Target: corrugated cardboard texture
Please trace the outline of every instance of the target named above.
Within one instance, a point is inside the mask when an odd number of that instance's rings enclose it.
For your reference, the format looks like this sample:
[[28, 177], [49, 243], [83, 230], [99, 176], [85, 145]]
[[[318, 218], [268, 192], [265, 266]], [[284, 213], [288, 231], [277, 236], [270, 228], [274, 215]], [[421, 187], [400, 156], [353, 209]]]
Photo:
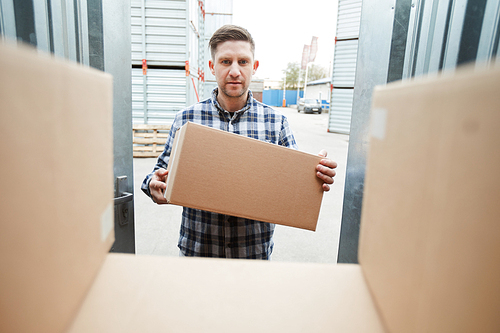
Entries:
[[173, 152], [176, 157], [169, 164], [169, 177], [166, 197], [170, 203], [199, 209], [311, 230], [315, 231], [323, 194], [321, 179], [316, 177], [316, 169], [321, 157], [268, 143], [212, 128], [192, 123], [188, 123], [179, 130], [182, 134], [176, 143], [178, 152]]
[[498, 332], [500, 328], [500, 147], [500, 69], [478, 72], [470, 68], [458, 72], [454, 75], [390, 85], [374, 93], [374, 106], [378, 118], [386, 112], [386, 121], [376, 121], [376, 138], [372, 137], [367, 168], [361, 227], [360, 262], [383, 319], [391, 332]]
[[109, 254], [70, 332], [269, 332], [343, 332], [384, 332], [363, 278], [360, 265], [277, 263], [257, 261], [190, 258], [174, 258], [117, 254]]
[[109, 219], [113, 220], [112, 117], [111, 77], [101, 72], [39, 54], [35, 49], [18, 48], [0, 43], [0, 152], [0, 189], [2, 196], [0, 203], [0, 332], [61, 332], [67, 327], [84, 298], [113, 240], [113, 233], [101, 236], [101, 230], [110, 231]]

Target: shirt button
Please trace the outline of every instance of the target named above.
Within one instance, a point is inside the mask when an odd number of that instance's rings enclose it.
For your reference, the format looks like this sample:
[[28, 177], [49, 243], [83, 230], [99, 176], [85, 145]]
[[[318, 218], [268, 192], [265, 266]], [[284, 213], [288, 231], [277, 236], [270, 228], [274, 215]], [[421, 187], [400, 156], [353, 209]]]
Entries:
[[231, 248], [232, 247], [232, 243], [230, 243], [226, 244], [227, 249], [228, 248]]

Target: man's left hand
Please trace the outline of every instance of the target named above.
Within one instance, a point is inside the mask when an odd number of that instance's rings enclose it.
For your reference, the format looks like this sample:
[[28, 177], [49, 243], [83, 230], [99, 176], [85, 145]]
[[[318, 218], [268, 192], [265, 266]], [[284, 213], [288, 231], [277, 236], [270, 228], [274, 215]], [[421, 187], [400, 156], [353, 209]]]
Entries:
[[337, 163], [327, 157], [327, 151], [322, 149], [318, 155], [324, 158], [320, 162], [320, 164], [316, 167], [317, 173], [317, 177], [324, 181], [324, 183], [322, 186], [323, 190], [326, 192], [330, 190], [330, 185], [334, 183], [334, 178], [336, 174], [335, 168], [337, 167]]

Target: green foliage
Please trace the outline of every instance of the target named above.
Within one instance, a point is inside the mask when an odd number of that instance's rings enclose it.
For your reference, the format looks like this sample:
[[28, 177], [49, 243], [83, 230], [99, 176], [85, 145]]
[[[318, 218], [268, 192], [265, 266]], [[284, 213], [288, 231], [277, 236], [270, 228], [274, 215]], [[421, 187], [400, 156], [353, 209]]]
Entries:
[[[306, 71], [304, 70], [300, 70], [300, 66], [298, 62], [294, 62], [292, 63], [288, 63], [287, 68], [283, 71], [286, 77], [286, 90], [296, 90], [298, 86], [299, 76], [299, 72], [302, 72], [300, 78], [300, 87], [303, 88]], [[309, 82], [324, 78], [328, 76], [327, 69], [321, 66], [314, 64], [309, 64], [307, 82]], [[283, 81], [281, 84], [281, 89], [283, 89]]]
[[322, 79], [328, 76], [328, 72], [326, 71], [328, 70], [323, 67], [315, 64], [310, 64], [309, 66], [307, 82], [311, 82], [317, 80]]
[[[299, 77], [299, 66], [298, 62], [294, 62], [292, 63], [288, 63], [287, 67], [284, 71], [286, 78], [286, 89], [292, 90], [296, 90], [297, 88], [298, 81]], [[281, 85], [283, 89], [283, 82]]]

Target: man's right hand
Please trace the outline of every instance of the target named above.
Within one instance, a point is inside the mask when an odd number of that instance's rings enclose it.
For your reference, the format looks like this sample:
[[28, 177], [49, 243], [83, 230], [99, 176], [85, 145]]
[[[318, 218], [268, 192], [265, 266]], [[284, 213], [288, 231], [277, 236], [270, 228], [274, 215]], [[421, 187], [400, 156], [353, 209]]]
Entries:
[[158, 204], [167, 204], [168, 202], [164, 197], [164, 193], [166, 189], [166, 182], [168, 171], [162, 168], [156, 170], [153, 175], [149, 184], [150, 193], [154, 202]]

